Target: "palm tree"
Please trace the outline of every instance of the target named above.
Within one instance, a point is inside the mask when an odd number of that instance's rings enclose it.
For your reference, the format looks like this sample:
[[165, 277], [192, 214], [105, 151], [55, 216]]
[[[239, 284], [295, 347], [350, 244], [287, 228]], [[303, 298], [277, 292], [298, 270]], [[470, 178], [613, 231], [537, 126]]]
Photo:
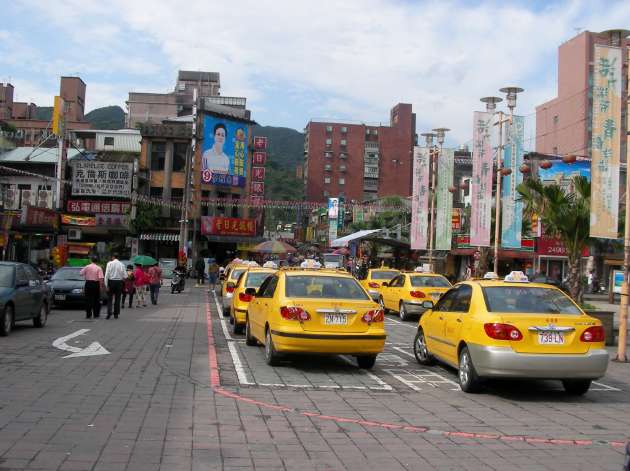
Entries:
[[518, 186], [517, 190], [524, 204], [524, 211], [526, 215], [537, 214], [543, 225], [546, 235], [560, 238], [566, 249], [568, 257], [568, 285], [571, 296], [577, 301], [581, 300], [583, 287], [580, 270], [580, 264], [582, 252], [589, 242], [590, 220], [590, 202], [591, 186], [589, 181], [583, 176], [575, 176], [572, 181], [570, 190], [565, 192], [558, 184], [544, 185], [540, 180], [530, 178]]

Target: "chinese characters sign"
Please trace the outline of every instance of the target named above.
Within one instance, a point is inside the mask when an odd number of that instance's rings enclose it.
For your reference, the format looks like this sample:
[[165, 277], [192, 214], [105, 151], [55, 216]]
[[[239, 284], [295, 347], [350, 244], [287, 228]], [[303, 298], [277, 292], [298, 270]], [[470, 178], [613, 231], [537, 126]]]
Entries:
[[504, 155], [503, 166], [512, 170], [510, 175], [502, 177], [501, 201], [502, 209], [501, 246], [504, 248], [513, 248], [517, 249], [521, 247], [522, 213], [522, 208], [523, 204], [517, 191], [517, 187], [522, 183], [523, 177], [519, 167], [523, 164], [524, 116], [513, 116], [512, 124], [508, 126], [506, 144], [504, 148]]
[[244, 124], [228, 119], [208, 115], [204, 116], [204, 127], [202, 149], [202, 183], [224, 186], [245, 187], [247, 172], [247, 155], [248, 127]]
[[221, 217], [202, 216], [201, 219], [201, 233], [204, 235], [226, 235], [249, 236], [254, 236], [256, 233], [256, 222], [252, 219], [248, 219]]
[[414, 151], [412, 199], [412, 208], [410, 242], [412, 250], [427, 250], [427, 244], [428, 221], [429, 217], [428, 211], [429, 193], [430, 155], [430, 149], [426, 147], [421, 147], [415, 146]]
[[595, 45], [594, 64], [592, 83], [592, 161], [591, 168], [592, 186], [591, 193], [598, 196], [591, 198], [590, 233], [591, 237], [616, 239], [618, 232], [619, 178], [620, 155], [622, 64], [621, 49], [613, 47]]
[[117, 197], [130, 197], [131, 193], [132, 171], [134, 165], [130, 163], [114, 162], [85, 161], [75, 160], [72, 165], [73, 169], [72, 188], [72, 195], [102, 196]]
[[438, 170], [437, 177], [438, 181], [436, 191], [436, 235], [435, 246], [436, 250], [450, 250], [452, 239], [452, 215], [453, 195], [449, 192], [449, 188], [452, 184], [453, 180], [454, 164], [454, 149], [443, 149], [438, 158]]
[[266, 152], [262, 151], [254, 151], [252, 157], [252, 161], [253, 165], [262, 166], [264, 166], [266, 162], [266, 158], [267, 156]]
[[252, 167], [252, 179], [255, 181], [264, 181], [265, 177], [265, 167]]
[[493, 114], [486, 112], [474, 112], [473, 137], [473, 162], [471, 194], [470, 244], [476, 246], [490, 246], [492, 206], [493, 164], [491, 134], [492, 118]]
[[122, 214], [128, 213], [132, 204], [128, 202], [102, 201], [78, 200], [69, 200], [67, 203], [67, 211], [71, 213], [99, 213]]
[[56, 211], [49, 209], [32, 206], [28, 206], [23, 209], [21, 216], [21, 224], [29, 226], [37, 226], [58, 228], [58, 215]]
[[254, 149], [257, 150], [266, 150], [267, 148], [267, 137], [261, 136], [255, 136], [254, 139]]

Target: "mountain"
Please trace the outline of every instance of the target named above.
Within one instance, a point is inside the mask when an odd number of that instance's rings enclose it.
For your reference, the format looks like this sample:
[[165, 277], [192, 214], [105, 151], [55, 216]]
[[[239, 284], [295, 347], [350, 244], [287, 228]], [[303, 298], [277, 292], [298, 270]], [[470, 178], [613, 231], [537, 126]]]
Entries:
[[85, 119], [90, 122], [95, 129], [108, 129], [115, 130], [125, 128], [125, 114], [123, 110], [120, 106], [108, 106], [106, 107], [98, 108], [91, 111], [85, 115]]

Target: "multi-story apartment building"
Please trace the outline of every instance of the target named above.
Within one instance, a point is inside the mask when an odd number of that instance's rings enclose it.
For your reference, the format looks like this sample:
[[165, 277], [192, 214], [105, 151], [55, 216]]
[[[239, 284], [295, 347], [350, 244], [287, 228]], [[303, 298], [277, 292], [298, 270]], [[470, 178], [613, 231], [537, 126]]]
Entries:
[[303, 177], [304, 177], [306, 199], [310, 201], [322, 201], [329, 197], [344, 197], [348, 200], [362, 201], [390, 195], [410, 196], [412, 189], [412, 151], [416, 141], [415, 118], [411, 104], [399, 103], [390, 111], [390, 126], [332, 122], [323, 120], [311, 120], [305, 128]]

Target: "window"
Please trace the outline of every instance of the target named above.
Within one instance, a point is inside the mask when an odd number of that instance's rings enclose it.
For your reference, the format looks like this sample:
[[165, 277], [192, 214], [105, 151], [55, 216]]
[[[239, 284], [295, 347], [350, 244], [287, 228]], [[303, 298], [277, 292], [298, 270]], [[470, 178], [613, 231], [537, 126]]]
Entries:
[[345, 133], [343, 134], [347, 133], [347, 127], [343, 126], [345, 127], [341, 127], [341, 133]]
[[346, 170], [346, 166], [344, 165], [340, 165], [339, 169], [341, 172], [345, 172]]
[[325, 164], [324, 168], [326, 171], [330, 171], [331, 169], [331, 164]]
[[188, 149], [188, 143], [174, 143], [173, 158], [172, 168], [173, 172], [182, 172], [185, 170], [187, 149]]
[[324, 179], [324, 183], [326, 184], [330, 184], [331, 182], [331, 178], [329, 176], [325, 176]]
[[499, 287], [489, 287], [483, 288], [483, 292], [488, 312], [499, 312], [524, 314], [524, 313], [557, 315], [562, 314], [575, 315], [579, 315], [580, 311], [570, 299], [559, 290], [551, 288], [535, 288], [524, 286], [504, 286]]
[[259, 293], [257, 297], [262, 298], [272, 298], [278, 283], [278, 276], [271, 276], [266, 279], [262, 284], [259, 290]]
[[16, 269], [16, 285], [24, 283], [28, 283], [28, 279], [23, 266], [17, 266]]
[[332, 140], [331, 138], [327, 138], [326, 141], [326, 145], [328, 146], [332, 145]]
[[165, 152], [166, 142], [151, 142], [151, 151], [150, 166], [151, 170], [158, 171], [163, 171], [165, 164]]
[[365, 300], [369, 298], [356, 280], [350, 277], [301, 275], [292, 275], [285, 278], [286, 282], [285, 293], [287, 297], [310, 298], [347, 299]]
[[472, 294], [472, 288], [467, 285], [461, 285], [457, 290], [457, 296], [450, 308], [451, 312], [468, 312], [470, 307], [470, 303]]
[[553, 118], [553, 124], [556, 125], [559, 123], [559, 116], [557, 115], [556, 114]]
[[161, 198], [162, 196], [162, 190], [164, 190], [160, 187], [151, 187], [150, 190], [150, 196], [154, 198]]
[[342, 147], [343, 146], [346, 146], [347, 144], [347, 140], [345, 139], [341, 139], [340, 143]]
[[326, 197], [330, 196], [330, 192], [326, 190], [324, 191], [323, 192], [323, 196]]
[[328, 158], [332, 158], [332, 152], [325, 152], [325, 157]]
[[346, 159], [347, 158], [347, 154], [343, 153], [340, 153], [339, 157], [342, 159]]
[[445, 312], [450, 311], [453, 304], [456, 300], [457, 294], [457, 288], [453, 288], [445, 293], [439, 300], [435, 306], [433, 311]]
[[341, 177], [340, 179], [339, 177], [339, 185], [344, 185], [345, 183], [345, 178]]
[[327, 127], [326, 125], [326, 132], [332, 132], [333, 129], [332, 126], [328, 125]]
[[104, 140], [104, 145], [107, 146], [114, 146], [114, 137], [105, 137]]
[[183, 189], [181, 188], [172, 188], [171, 191], [171, 200], [180, 201], [184, 200], [183, 199]]
[[447, 279], [441, 276], [424, 276], [421, 275], [417, 276], [411, 276], [411, 283], [412, 287], [449, 287], [451, 286]]

